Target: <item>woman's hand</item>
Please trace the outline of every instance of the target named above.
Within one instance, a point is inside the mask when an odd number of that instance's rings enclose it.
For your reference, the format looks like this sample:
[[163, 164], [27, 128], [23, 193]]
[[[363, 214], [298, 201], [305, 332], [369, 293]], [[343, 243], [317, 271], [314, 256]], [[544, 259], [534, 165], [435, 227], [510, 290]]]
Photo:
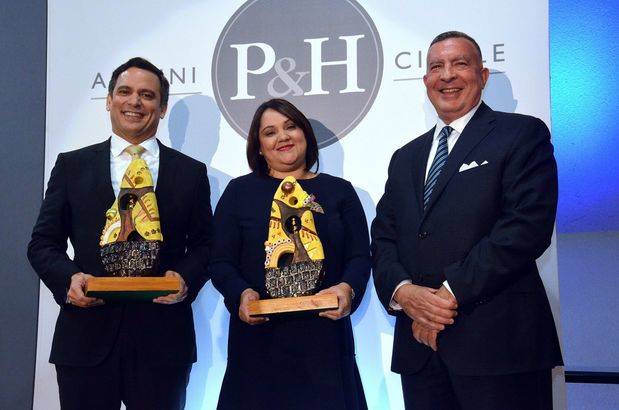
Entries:
[[242, 293], [240, 299], [239, 314], [239, 318], [244, 322], [251, 325], [261, 324], [269, 320], [265, 317], [251, 317], [249, 314], [249, 302], [259, 300], [260, 296], [257, 292], [250, 288], [246, 288]]
[[317, 293], [318, 295], [323, 294], [333, 294], [337, 295], [338, 301], [338, 309], [324, 311], [319, 313], [319, 316], [335, 320], [348, 316], [351, 310], [351, 304], [353, 296], [353, 291], [351, 286], [344, 282], [340, 283]]

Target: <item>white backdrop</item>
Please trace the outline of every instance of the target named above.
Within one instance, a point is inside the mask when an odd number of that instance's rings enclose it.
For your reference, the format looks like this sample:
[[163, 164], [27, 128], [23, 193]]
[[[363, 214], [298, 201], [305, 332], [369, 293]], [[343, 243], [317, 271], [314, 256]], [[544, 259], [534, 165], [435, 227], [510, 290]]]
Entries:
[[[158, 134], [160, 140], [208, 164], [214, 206], [229, 180], [248, 171], [244, 154], [245, 140], [237, 134], [222, 115], [214, 98], [211, 80], [211, 65], [216, 43], [225, 25], [243, 1], [162, 1], [158, 0], [87, 2], [75, 0], [55, 0], [48, 3], [48, 56], [45, 176], [47, 180], [58, 153], [100, 142], [110, 136], [110, 123], [105, 107], [106, 86], [113, 69], [132, 56], [144, 56], [162, 68], [169, 79], [171, 68], [179, 75], [173, 79], [167, 117], [160, 123]], [[366, 117], [344, 139], [321, 150], [321, 171], [347, 178], [355, 185], [370, 223], [375, 214], [375, 205], [382, 194], [389, 160], [394, 150], [434, 126], [435, 114], [426, 97], [421, 77], [425, 70], [425, 53], [432, 38], [440, 32], [455, 29], [471, 34], [480, 44], [487, 65], [493, 72], [483, 98], [494, 109], [535, 115], [550, 123], [548, 40], [548, 5], [546, 1], [524, 0], [515, 3], [484, 0], [430, 3], [410, 0], [388, 1], [371, 0], [360, 2], [380, 33], [384, 62], [381, 87]], [[403, 409], [399, 377], [389, 371], [394, 320], [383, 312], [370, 283], [363, 304], [353, 317], [358, 362], [369, 407], [373, 409]], [[187, 409], [214, 409], [225, 367], [228, 314], [219, 295], [208, 283], [193, 306], [198, 342], [198, 362], [194, 365], [188, 390]], [[58, 310], [48, 290], [43, 285], [40, 298], [34, 409], [59, 409], [54, 367], [47, 362], [54, 325]], [[539, 262], [556, 319], [560, 315], [555, 242]], [[562, 409], [565, 405], [562, 370], [555, 372], [555, 403]], [[185, 82], [179, 81], [185, 69]]]

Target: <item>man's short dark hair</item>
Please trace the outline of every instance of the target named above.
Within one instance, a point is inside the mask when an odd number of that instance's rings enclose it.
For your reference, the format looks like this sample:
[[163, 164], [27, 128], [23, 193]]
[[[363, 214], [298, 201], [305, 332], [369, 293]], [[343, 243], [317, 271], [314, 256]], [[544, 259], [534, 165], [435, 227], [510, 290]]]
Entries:
[[117, 80], [121, 73], [133, 67], [145, 70], [154, 74], [158, 77], [160, 84], [160, 92], [161, 96], [160, 107], [164, 107], [167, 106], [169, 95], [169, 83], [164, 74], [163, 71], [158, 68], [149, 61], [141, 57], [134, 57], [118, 67], [114, 70], [108, 85], [108, 94], [112, 97]]
[[431, 42], [429, 47], [439, 42], [452, 38], [462, 38], [467, 40], [471, 42], [474, 46], [478, 53], [480, 60], [480, 62], [483, 61], [481, 49], [477, 42], [473, 38], [467, 34], [459, 31], [447, 31], [436, 36]]
[[261, 104], [257, 109], [253, 117], [249, 131], [247, 141], [247, 156], [248, 164], [251, 170], [262, 176], [269, 176], [269, 167], [263, 155], [260, 155], [260, 143], [259, 138], [261, 118], [264, 112], [268, 109], [273, 109], [291, 120], [296, 126], [300, 127], [304, 134], [306, 142], [305, 169], [307, 172], [316, 164], [315, 170], [318, 171], [319, 163], [319, 153], [317, 141], [313, 130], [309, 121], [306, 116], [291, 103], [283, 99], [271, 99]]

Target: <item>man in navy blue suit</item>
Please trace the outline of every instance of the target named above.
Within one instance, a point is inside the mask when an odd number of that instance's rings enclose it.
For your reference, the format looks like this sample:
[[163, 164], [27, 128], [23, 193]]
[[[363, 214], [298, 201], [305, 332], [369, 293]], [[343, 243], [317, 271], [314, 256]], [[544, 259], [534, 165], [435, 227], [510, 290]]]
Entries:
[[[192, 304], [208, 277], [207, 268], [211, 238], [210, 190], [205, 165], [162, 144], [157, 138], [158, 123], [165, 116], [169, 94], [169, 83], [161, 70], [145, 59], [136, 57], [119, 66], [110, 79], [106, 107], [110, 114], [112, 135], [103, 142], [59, 155], [50, 177], [46, 193], [28, 248], [28, 257], [37, 274], [52, 293], [60, 308], [51, 349], [50, 361], [56, 368], [61, 408], [65, 410], [99, 410], [120, 409], [121, 401], [130, 409], [183, 409], [185, 404], [186, 389], [192, 364], [197, 359]], [[182, 291], [142, 303], [109, 303], [84, 295], [86, 282], [91, 276], [107, 276], [100, 255], [100, 241], [108, 210], [119, 195], [125, 171], [132, 162], [131, 148], [138, 147], [153, 181], [163, 238], [158, 271], [154, 274], [179, 277]], [[67, 253], [67, 238], [75, 250], [73, 259]]]
[[430, 44], [424, 81], [428, 96], [438, 113], [438, 122], [434, 128], [396, 151], [391, 160], [384, 194], [377, 206], [377, 214], [372, 226], [372, 242], [375, 288], [385, 308], [397, 317], [391, 370], [401, 375], [406, 409], [552, 409], [551, 368], [563, 364], [552, 312], [535, 262], [550, 244], [555, 219], [557, 199], [557, 171], [548, 129], [541, 120], [529, 116], [496, 112], [482, 102], [481, 95], [489, 75], [488, 69], [483, 67], [481, 51], [474, 39], [464, 33], [452, 31], [438, 35]]

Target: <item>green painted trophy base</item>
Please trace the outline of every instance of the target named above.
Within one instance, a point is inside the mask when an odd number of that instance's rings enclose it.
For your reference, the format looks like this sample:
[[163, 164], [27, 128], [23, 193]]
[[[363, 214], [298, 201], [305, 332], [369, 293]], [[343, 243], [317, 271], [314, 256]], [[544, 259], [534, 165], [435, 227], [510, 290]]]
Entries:
[[172, 277], [92, 277], [87, 282], [85, 294], [89, 297], [93, 297], [111, 301], [150, 301], [160, 296], [176, 293], [180, 290], [180, 279]]

